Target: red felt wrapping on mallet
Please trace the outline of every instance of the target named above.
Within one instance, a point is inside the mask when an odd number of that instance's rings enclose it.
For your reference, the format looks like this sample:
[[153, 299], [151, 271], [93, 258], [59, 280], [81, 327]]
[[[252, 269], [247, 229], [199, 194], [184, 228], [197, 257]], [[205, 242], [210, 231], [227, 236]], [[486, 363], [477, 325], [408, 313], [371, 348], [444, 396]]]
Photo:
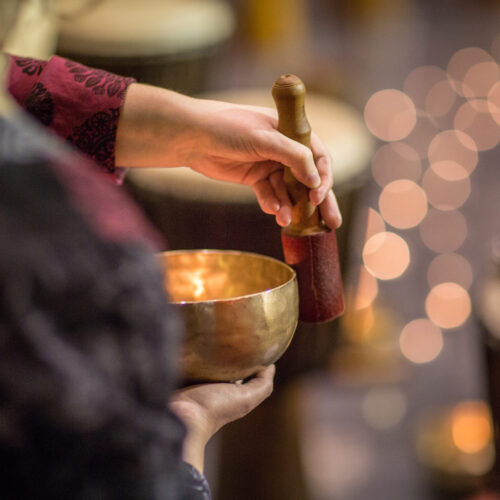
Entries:
[[[319, 208], [313, 205], [309, 198], [310, 189], [295, 178], [293, 172], [285, 167], [283, 177], [292, 205], [291, 223], [282, 232], [282, 244], [286, 262], [294, 268], [297, 274], [299, 293], [299, 320], [317, 323], [331, 320], [342, 314], [344, 307], [343, 291], [335, 231], [328, 228], [321, 219]], [[278, 130], [287, 137], [311, 149], [311, 129], [305, 113], [305, 86], [298, 76], [286, 74], [278, 78], [273, 85], [272, 93], [278, 113]]]
[[282, 231], [282, 243], [285, 260], [297, 273], [300, 300], [299, 305], [299, 317], [300, 321], [317, 323], [333, 320], [344, 312], [344, 298], [337, 244], [336, 233], [332, 231], [325, 231], [309, 236], [291, 236]]

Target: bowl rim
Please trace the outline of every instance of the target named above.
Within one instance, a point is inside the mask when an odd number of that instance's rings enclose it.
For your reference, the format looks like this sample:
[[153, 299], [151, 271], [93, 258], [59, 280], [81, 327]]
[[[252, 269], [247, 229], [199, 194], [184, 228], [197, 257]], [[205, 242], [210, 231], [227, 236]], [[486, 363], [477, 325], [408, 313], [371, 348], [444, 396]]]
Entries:
[[266, 293], [270, 293], [290, 285], [290, 283], [297, 282], [297, 275], [295, 270], [289, 265], [283, 261], [272, 257], [254, 252], [250, 252], [237, 250], [228, 250], [224, 249], [220, 250], [216, 249], [189, 249], [185, 250], [168, 250], [156, 253], [156, 258], [162, 258], [166, 255], [187, 254], [201, 253], [204, 254], [227, 254], [253, 256], [266, 260], [274, 262], [291, 271], [291, 277], [287, 281], [276, 287], [259, 292], [237, 296], [229, 298], [215, 299], [200, 301], [172, 301], [167, 289], [167, 295], [168, 303], [172, 305], [185, 305], [194, 304], [213, 303], [234, 302]]

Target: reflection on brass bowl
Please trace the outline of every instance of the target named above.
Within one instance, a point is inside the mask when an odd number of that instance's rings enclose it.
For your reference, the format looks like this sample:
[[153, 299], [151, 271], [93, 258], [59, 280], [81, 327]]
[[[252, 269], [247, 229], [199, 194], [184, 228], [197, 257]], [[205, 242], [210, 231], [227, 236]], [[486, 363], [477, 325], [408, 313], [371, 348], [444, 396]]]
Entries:
[[186, 333], [182, 363], [184, 380], [189, 381], [236, 381], [252, 375], [261, 367], [274, 363], [286, 350], [296, 329], [298, 318], [298, 290], [295, 272], [287, 265], [275, 259], [256, 254], [233, 251], [209, 250], [168, 251], [158, 255], [166, 270], [166, 285], [172, 305], [180, 312], [184, 320]]

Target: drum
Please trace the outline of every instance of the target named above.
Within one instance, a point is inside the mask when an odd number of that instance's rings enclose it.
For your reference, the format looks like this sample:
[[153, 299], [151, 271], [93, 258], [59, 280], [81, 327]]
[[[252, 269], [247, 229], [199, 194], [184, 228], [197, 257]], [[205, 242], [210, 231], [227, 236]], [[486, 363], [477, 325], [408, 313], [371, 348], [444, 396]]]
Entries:
[[2, 51], [24, 57], [42, 59], [49, 59], [54, 53], [57, 41], [57, 17], [56, 0], [30, 0], [32, 1], [19, 3], [20, 5], [15, 24], [9, 31], [7, 38], [4, 42]]
[[[280, 230], [273, 217], [262, 212], [250, 187], [232, 184], [209, 179], [187, 168], [183, 167], [164, 169], [130, 169], [126, 184], [133, 197], [143, 206], [154, 224], [164, 233], [171, 249], [193, 249], [197, 248], [230, 249], [254, 252], [282, 259]], [[323, 95], [309, 93], [307, 97], [306, 110], [312, 129], [324, 142], [334, 158], [335, 190], [343, 216], [343, 224], [337, 234], [341, 261], [344, 272], [348, 265], [348, 249], [350, 232], [358, 195], [368, 176], [368, 168], [373, 146], [372, 140], [359, 114], [347, 104]], [[279, 381], [319, 365], [330, 353], [337, 336], [332, 333], [335, 323], [320, 325], [300, 324], [291, 346], [279, 362]], [[270, 106], [274, 106], [269, 89], [242, 89], [208, 94], [203, 97], [237, 103]]]
[[207, 67], [217, 51], [234, 33], [235, 18], [232, 10], [227, 3], [221, 0], [119, 0], [107, 0], [103, 2], [91, 2], [86, 9], [63, 18], [60, 27], [58, 54], [88, 65], [126, 76], [132, 76], [141, 82], [164, 87], [190, 94], [203, 91]]

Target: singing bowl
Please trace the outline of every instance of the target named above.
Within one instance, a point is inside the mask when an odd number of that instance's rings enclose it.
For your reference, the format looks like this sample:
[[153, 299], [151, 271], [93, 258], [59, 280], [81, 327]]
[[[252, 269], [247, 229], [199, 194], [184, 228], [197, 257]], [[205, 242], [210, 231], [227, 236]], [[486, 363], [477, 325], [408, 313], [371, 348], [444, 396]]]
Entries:
[[275, 362], [285, 351], [291, 341], [298, 322], [298, 289], [296, 275], [292, 268], [278, 260], [257, 254], [233, 251], [209, 250], [166, 251], [158, 256], [165, 270], [165, 284], [171, 305], [179, 312], [184, 321], [185, 329], [182, 356], [182, 374], [185, 381], [237, 381], [251, 376], [259, 369]]

